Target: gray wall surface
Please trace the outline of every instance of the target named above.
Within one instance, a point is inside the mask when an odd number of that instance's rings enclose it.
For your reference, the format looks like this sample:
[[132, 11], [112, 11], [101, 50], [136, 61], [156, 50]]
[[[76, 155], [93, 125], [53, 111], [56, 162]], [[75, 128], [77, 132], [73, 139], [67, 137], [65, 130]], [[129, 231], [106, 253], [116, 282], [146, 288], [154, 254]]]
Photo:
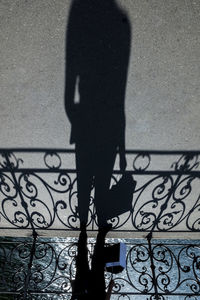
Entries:
[[[126, 149], [199, 149], [200, 135], [200, 124], [199, 120], [200, 106], [199, 98], [200, 94], [200, 0], [122, 0], [117, 2], [128, 14], [132, 29], [131, 54], [126, 95]], [[69, 10], [72, 0], [0, 0], [0, 18], [1, 36], [0, 51], [1, 89], [0, 112], [0, 135], [1, 147], [54, 147], [65, 148], [69, 147], [70, 126], [64, 110], [65, 44], [66, 27]]]

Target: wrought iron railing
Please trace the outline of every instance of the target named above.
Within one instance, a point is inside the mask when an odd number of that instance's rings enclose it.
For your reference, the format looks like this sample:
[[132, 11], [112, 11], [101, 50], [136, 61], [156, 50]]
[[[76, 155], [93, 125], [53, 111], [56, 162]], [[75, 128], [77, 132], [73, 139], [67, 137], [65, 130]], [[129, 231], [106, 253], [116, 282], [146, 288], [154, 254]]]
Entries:
[[[200, 300], [200, 245], [199, 241], [195, 241], [153, 240], [149, 242], [145, 240], [123, 241], [127, 243], [127, 252], [126, 267], [122, 273], [114, 275], [107, 273], [105, 275], [107, 286], [112, 276], [115, 284], [112, 293], [111, 299], [126, 300], [134, 299], [151, 300], [157, 299], [164, 300], [180, 299], [187, 300]], [[35, 238], [33, 241], [29, 238], [8, 240], [8, 238], [0, 241], [0, 300], [7, 299], [20, 300], [24, 299], [41, 300], [51, 299], [52, 300], [60, 300], [71, 299], [71, 284], [75, 277], [75, 259], [77, 252], [77, 239], [47, 239]], [[89, 254], [93, 252], [95, 239], [90, 239], [88, 244]], [[112, 239], [106, 241], [112, 243], [117, 241]]]
[[[79, 230], [79, 221], [77, 211], [77, 200], [76, 171], [74, 163], [74, 150], [42, 149], [0, 149], [0, 228], [3, 234], [10, 234], [19, 229], [23, 237], [24, 230], [28, 230], [32, 238], [18, 239], [1, 238], [0, 245], [0, 300], [9, 299], [40, 299], [64, 300], [71, 298], [71, 283], [75, 275], [75, 258], [77, 251], [77, 238], [65, 239], [43, 239], [38, 236], [44, 231], [56, 230], [63, 231]], [[199, 239], [200, 225], [200, 192], [199, 188], [200, 170], [200, 151], [126, 151], [128, 164], [127, 171], [132, 174], [137, 183], [133, 196], [132, 207], [130, 211], [111, 220], [114, 232], [128, 232], [129, 236], [141, 233], [146, 236], [146, 240], [138, 240], [126, 241], [128, 249], [125, 271], [119, 275], [113, 277], [115, 284], [112, 295], [112, 299], [169, 300], [173, 299], [200, 300], [200, 246], [198, 241], [187, 241], [163, 240], [157, 241], [151, 238], [156, 233], [160, 233], [163, 238], [165, 233], [170, 233], [171, 238], [178, 235], [183, 237], [189, 233], [193, 239]], [[88, 230], [97, 230], [96, 217], [94, 203], [94, 192], [92, 189], [89, 213]], [[112, 178], [112, 184], [120, 180], [121, 174], [116, 163]], [[91, 239], [89, 245], [89, 252], [92, 253], [95, 239]], [[106, 282], [109, 283], [112, 274], [106, 273]]]
[[[30, 230], [39, 232], [43, 230], [75, 230], [79, 228], [79, 220], [77, 212], [77, 200], [76, 171], [74, 161], [74, 150], [46, 149], [0, 149], [0, 229], [9, 232], [16, 229]], [[198, 235], [200, 231], [200, 191], [199, 187], [200, 173], [200, 151], [126, 151], [128, 164], [127, 171], [133, 175], [137, 183], [133, 196], [132, 207], [130, 211], [118, 217], [112, 219], [113, 231], [150, 233], [179, 232], [184, 234], [188, 232]], [[88, 230], [97, 230], [93, 193], [92, 189], [89, 215]], [[121, 175], [116, 162], [116, 167], [113, 172], [112, 183], [118, 181]]]

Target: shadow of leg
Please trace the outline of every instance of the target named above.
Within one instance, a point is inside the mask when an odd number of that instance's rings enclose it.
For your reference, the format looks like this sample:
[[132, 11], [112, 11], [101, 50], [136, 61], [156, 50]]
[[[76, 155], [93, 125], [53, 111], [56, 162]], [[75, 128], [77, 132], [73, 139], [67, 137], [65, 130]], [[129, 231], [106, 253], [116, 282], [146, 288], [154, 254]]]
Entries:
[[107, 224], [107, 217], [106, 219], [107, 211], [106, 206], [109, 200], [108, 197], [108, 193], [109, 189], [114, 165], [116, 156], [116, 149], [115, 145], [111, 145], [106, 147], [106, 146], [100, 150], [98, 154], [99, 158], [95, 167], [95, 202], [98, 221], [98, 226], [101, 227], [105, 227]]
[[98, 295], [98, 299], [105, 299], [106, 295], [105, 286], [104, 269], [105, 265], [105, 253], [104, 249], [105, 243], [105, 238], [107, 233], [112, 227], [110, 224], [106, 226], [99, 229], [99, 232], [97, 236], [97, 239], [92, 260], [91, 277], [91, 292], [90, 290], [91, 295], [95, 300], [95, 295]]
[[88, 258], [87, 239], [86, 226], [83, 222], [81, 225], [81, 231], [79, 236], [78, 245], [78, 253], [76, 259], [76, 276], [74, 281], [72, 285], [72, 298], [70, 298], [74, 300], [77, 299], [86, 299], [84, 295], [88, 293], [89, 286], [88, 288], [90, 273], [88, 262]]
[[87, 224], [88, 219], [88, 215], [90, 200], [90, 196], [93, 177], [92, 172], [92, 167], [91, 152], [87, 145], [81, 143], [76, 145], [76, 158], [77, 178], [78, 200], [78, 210], [80, 221], [80, 223], [84, 223]]

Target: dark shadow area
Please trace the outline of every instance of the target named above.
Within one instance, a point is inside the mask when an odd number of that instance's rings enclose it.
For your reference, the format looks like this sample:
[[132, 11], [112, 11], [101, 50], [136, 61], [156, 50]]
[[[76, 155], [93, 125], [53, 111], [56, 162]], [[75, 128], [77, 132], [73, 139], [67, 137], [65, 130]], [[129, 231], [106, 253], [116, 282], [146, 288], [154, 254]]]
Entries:
[[[125, 146], [125, 114], [124, 107], [127, 73], [130, 50], [130, 26], [129, 21], [125, 13], [119, 8], [114, 0], [76, 0], [72, 2], [67, 29], [66, 46], [66, 75], [65, 106], [66, 112], [71, 124], [71, 134], [70, 143], [75, 144], [78, 194], [78, 211], [81, 222], [87, 223], [91, 189], [93, 185], [95, 188], [95, 204], [99, 227], [106, 223], [106, 209], [107, 195], [109, 188], [117, 151], [120, 153], [120, 168], [122, 172], [126, 169]], [[77, 87], [80, 99], [75, 100], [75, 92]]]
[[81, 225], [81, 231], [79, 236], [78, 245], [78, 253], [76, 259], [76, 277], [72, 286], [72, 298], [70, 298], [74, 300], [76, 299], [80, 300], [85, 299], [110, 299], [111, 292], [112, 286], [112, 280], [107, 292], [106, 294], [106, 290], [105, 281], [104, 275], [105, 261], [105, 238], [107, 233], [111, 227], [108, 226], [100, 229], [98, 233], [91, 265], [91, 270], [89, 267], [88, 258], [87, 239], [86, 226]]

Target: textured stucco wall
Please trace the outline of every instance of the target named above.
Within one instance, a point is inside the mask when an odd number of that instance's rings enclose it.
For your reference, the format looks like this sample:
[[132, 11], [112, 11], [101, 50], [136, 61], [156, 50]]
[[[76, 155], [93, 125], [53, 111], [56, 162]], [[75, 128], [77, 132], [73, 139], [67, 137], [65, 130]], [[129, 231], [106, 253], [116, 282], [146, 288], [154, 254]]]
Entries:
[[[192, 0], [122, 0], [118, 2], [128, 14], [132, 28], [132, 42], [126, 98], [126, 117], [127, 121], [126, 134], [126, 147], [130, 149], [198, 149], [200, 140], [199, 134], [200, 130], [199, 114], [200, 110], [200, 89], [199, 85], [200, 65], [200, 2]], [[1, 36], [0, 53], [1, 79], [0, 122], [1, 126], [0, 135], [1, 147], [69, 147], [69, 141], [70, 127], [64, 111], [64, 102], [65, 36], [67, 20], [71, 0], [0, 0], [0, 12]]]

